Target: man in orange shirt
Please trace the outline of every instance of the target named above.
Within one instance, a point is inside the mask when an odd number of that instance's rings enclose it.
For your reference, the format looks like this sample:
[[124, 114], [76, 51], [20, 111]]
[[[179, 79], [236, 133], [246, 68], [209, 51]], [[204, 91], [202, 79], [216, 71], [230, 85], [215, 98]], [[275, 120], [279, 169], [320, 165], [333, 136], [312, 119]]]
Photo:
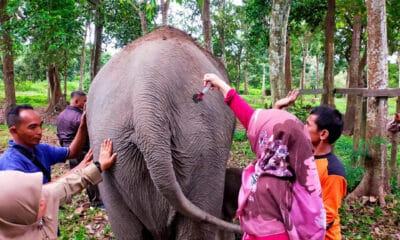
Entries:
[[[342, 163], [332, 151], [334, 142], [339, 138], [342, 132], [344, 123], [342, 115], [337, 109], [330, 107], [326, 105], [322, 105], [313, 109], [306, 121], [306, 126], [308, 130], [314, 151], [314, 158], [315, 158], [322, 189], [322, 194], [327, 220], [327, 225], [325, 237], [326, 240], [341, 240], [340, 220], [339, 211], [342, 201], [346, 194], [347, 190], [347, 183], [345, 169]], [[287, 97], [276, 102], [274, 108], [280, 109], [288, 106], [294, 103], [300, 93], [297, 89], [289, 93]]]
[[314, 150], [314, 158], [315, 158], [321, 184], [323, 200], [327, 216], [327, 229], [325, 239], [333, 240], [341, 240], [340, 219], [338, 211], [341, 205], [342, 201], [346, 194], [347, 188], [347, 183], [345, 169], [342, 163], [332, 151], [334, 142], [339, 138], [342, 132], [344, 123], [343, 120], [342, 115], [338, 110], [326, 105], [322, 105], [313, 109], [306, 121], [306, 126], [308, 129]]

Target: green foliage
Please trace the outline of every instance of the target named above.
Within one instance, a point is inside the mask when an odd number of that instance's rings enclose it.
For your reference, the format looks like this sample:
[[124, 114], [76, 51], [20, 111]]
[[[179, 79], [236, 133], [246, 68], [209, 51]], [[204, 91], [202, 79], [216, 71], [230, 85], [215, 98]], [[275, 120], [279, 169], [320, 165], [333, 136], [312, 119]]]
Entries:
[[388, 67], [388, 86], [391, 88], [398, 88], [399, 86], [399, 68], [397, 64], [390, 64], [389, 62]]
[[107, 43], [113, 43], [115, 48], [121, 48], [142, 35], [140, 20], [138, 15], [134, 8], [130, 5], [132, 1], [132, 4], [138, 4], [133, 1], [108, 0], [110, 1], [106, 1], [105, 8], [105, 37], [104, 41]]
[[327, 2], [318, 0], [303, 0], [299, 1], [292, 1], [291, 10], [289, 20], [292, 24], [297, 23], [304, 21], [310, 26], [310, 30], [313, 31], [317, 28], [319, 28], [323, 25], [327, 7]]
[[246, 141], [247, 139], [246, 131], [244, 130], [235, 130], [233, 138], [234, 141]]
[[296, 116], [303, 122], [305, 122], [312, 108], [318, 105], [316, 102], [311, 102], [311, 101], [306, 103], [306, 101], [300, 100], [297, 104], [297, 102], [293, 105], [288, 108], [287, 110]]
[[24, 20], [25, 27], [28, 31], [26, 37], [30, 39], [32, 43], [31, 45], [35, 51], [35, 53], [39, 55], [41, 60], [45, 65], [59, 62], [59, 65], [62, 65], [64, 51], [70, 51], [77, 48], [81, 45], [81, 38], [77, 38], [77, 36], [81, 36], [83, 28], [76, 2], [71, 0], [65, 1], [53, 1], [49, 2], [45, 0], [37, 0], [33, 1], [26, 1], [26, 5], [24, 5], [24, 13], [26, 17]]
[[388, 0], [386, 1], [387, 7], [387, 29], [391, 29], [387, 33], [389, 54], [393, 54], [394, 52], [398, 51], [400, 43], [400, 23], [398, 20], [400, 17], [400, 1], [396, 0]]

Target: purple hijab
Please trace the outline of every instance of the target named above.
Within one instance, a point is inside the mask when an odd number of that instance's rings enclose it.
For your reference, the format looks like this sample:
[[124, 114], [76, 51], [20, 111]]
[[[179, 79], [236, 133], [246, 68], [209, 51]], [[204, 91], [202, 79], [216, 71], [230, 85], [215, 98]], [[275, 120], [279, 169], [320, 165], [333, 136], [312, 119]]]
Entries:
[[242, 176], [242, 185], [239, 195], [239, 207], [237, 213], [243, 231], [257, 237], [267, 237], [271, 235], [287, 232], [291, 239], [324, 239], [325, 231], [325, 212], [321, 195], [321, 187], [309, 137], [304, 125], [293, 115], [283, 110], [272, 109], [255, 111], [251, 118], [247, 134], [252, 150], [256, 155], [256, 161], [246, 167]]

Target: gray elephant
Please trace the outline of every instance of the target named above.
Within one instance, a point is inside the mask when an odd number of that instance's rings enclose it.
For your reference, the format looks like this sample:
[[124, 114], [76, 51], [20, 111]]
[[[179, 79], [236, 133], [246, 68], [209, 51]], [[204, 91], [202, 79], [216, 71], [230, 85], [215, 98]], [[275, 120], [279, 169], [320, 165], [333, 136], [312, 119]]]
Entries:
[[[226, 71], [220, 61], [201, 48], [185, 32], [169, 27], [162, 27], [144, 36], [128, 45], [111, 59], [98, 73], [90, 88], [87, 105], [87, 120], [91, 146], [98, 146], [106, 138], [111, 138], [118, 156], [115, 166], [110, 170], [103, 173], [104, 180], [99, 189], [108, 213], [112, 230], [118, 239], [213, 239], [218, 227], [239, 232], [240, 226], [220, 220], [223, 200], [225, 171], [234, 129], [235, 118], [228, 106], [224, 105], [223, 96], [217, 91], [207, 92], [202, 101], [197, 103], [192, 100], [192, 96], [203, 88], [203, 73], [212, 72], [216, 73], [224, 79], [228, 79]], [[95, 151], [95, 160], [99, 153]]]

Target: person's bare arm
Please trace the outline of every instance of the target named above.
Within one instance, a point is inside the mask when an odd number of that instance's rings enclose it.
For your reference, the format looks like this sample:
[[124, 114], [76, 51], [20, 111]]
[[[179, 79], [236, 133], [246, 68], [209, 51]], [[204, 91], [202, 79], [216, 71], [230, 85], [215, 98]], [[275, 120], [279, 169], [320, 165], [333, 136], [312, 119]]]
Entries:
[[290, 91], [286, 97], [279, 100], [274, 104], [273, 108], [277, 109], [281, 109], [285, 107], [289, 106], [295, 102], [299, 94], [299, 90], [292, 90], [294, 91]]
[[203, 81], [204, 79], [204, 85], [205, 85], [209, 82], [212, 84], [211, 89], [211, 90], [216, 89], [220, 91], [223, 95], [224, 97], [224, 99], [231, 88], [229, 85], [215, 74], [211, 73], [206, 73], [204, 76]]
[[112, 141], [109, 139], [105, 139], [101, 145], [99, 157], [99, 162], [101, 167], [100, 172], [97, 166], [93, 163], [92, 159], [93, 155], [91, 149], [88, 153], [83, 161], [79, 165], [68, 172], [56, 180], [49, 183], [43, 185], [43, 191], [48, 192], [45, 196], [53, 196], [59, 199], [61, 204], [67, 201], [75, 194], [83, 190], [89, 183], [94, 185], [101, 182], [102, 178], [101, 171], [105, 170], [111, 167], [115, 162], [117, 157], [116, 153], [112, 153]]
[[68, 159], [75, 158], [79, 157], [86, 142], [88, 133], [87, 132], [86, 115], [86, 111], [84, 111], [81, 118], [81, 122], [76, 135], [69, 147], [69, 150]]

